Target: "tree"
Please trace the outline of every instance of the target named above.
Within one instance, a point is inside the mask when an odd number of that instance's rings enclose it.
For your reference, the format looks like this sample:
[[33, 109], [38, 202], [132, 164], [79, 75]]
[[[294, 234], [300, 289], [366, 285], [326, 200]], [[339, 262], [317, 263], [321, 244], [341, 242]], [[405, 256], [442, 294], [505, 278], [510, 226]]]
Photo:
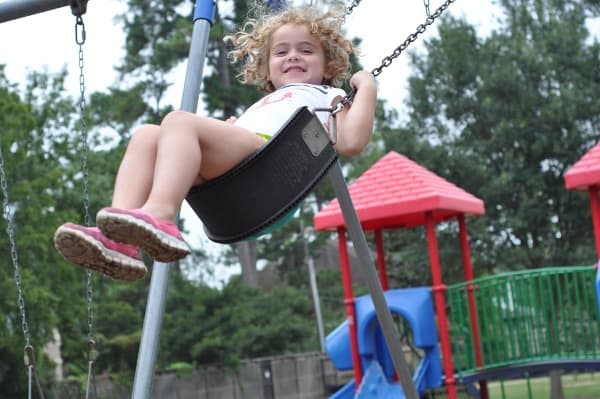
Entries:
[[217, 363], [223, 365], [234, 366], [243, 358], [273, 355], [288, 352], [295, 352], [314, 348], [315, 342], [311, 338], [311, 325], [305, 321], [310, 317], [312, 309], [307, 294], [290, 287], [279, 288], [265, 294], [257, 290], [243, 285], [239, 278], [234, 279], [221, 290], [188, 281], [177, 274], [174, 278], [174, 289], [170, 291], [165, 319], [165, 326], [161, 343], [161, 357], [160, 362], [163, 367], [176, 362], [187, 362], [193, 364], [204, 364]]
[[[596, 94], [600, 88], [600, 47], [597, 40], [592, 40], [585, 24], [586, 17], [598, 15], [598, 2], [567, 0], [504, 0], [499, 2], [503, 12], [500, 27], [487, 38], [478, 37], [474, 28], [463, 20], [447, 18], [439, 26], [439, 37], [425, 42], [426, 54], [411, 53], [411, 60], [415, 69], [410, 79], [409, 120], [406, 128], [418, 136], [419, 144], [410, 150], [425, 156], [419, 160], [438, 173], [486, 201], [487, 216], [471, 222], [472, 254], [479, 273], [556, 265], [589, 264], [595, 261], [590, 223], [588, 207], [584, 196], [566, 192], [562, 175], [600, 138], [599, 98]], [[561, 389], [554, 375], [552, 387], [552, 398], [560, 397]]]
[[[409, 120], [405, 129], [417, 135], [419, 141], [408, 148], [425, 166], [486, 201], [486, 216], [470, 223], [472, 235], [477, 237], [472, 251], [475, 263], [482, 270], [506, 270], [562, 264], [589, 263], [593, 257], [588, 225], [579, 222], [589, 218], [585, 198], [565, 191], [562, 177], [567, 168], [598, 140], [597, 92], [599, 83], [597, 70], [599, 49], [597, 42], [590, 43], [585, 23], [584, 3], [578, 1], [502, 1], [505, 17], [502, 26], [485, 39], [477, 37], [475, 29], [464, 21], [450, 18], [439, 21], [440, 36], [425, 42], [426, 54], [410, 53], [415, 70], [410, 79]], [[403, 146], [396, 141], [389, 144]]]
[[[71, 130], [75, 130], [74, 107], [72, 99], [64, 94], [64, 72], [53, 76], [41, 73], [30, 74], [23, 94], [7, 81], [0, 65], [0, 123], [3, 127], [0, 144], [4, 161], [4, 173], [7, 195], [3, 199], [8, 205], [3, 209], [13, 221], [15, 252], [7, 234], [0, 235], [3, 265], [0, 269], [3, 287], [0, 294], [3, 321], [0, 336], [0, 347], [3, 354], [0, 367], [0, 390], [4, 393], [17, 395], [25, 393], [26, 383], [22, 359], [25, 333], [22, 328], [21, 309], [25, 310], [29, 341], [34, 347], [39, 371], [45, 381], [51, 381], [51, 366], [41, 350], [52, 338], [53, 329], [72, 322], [78, 315], [69, 304], [83, 292], [84, 279], [80, 280], [75, 269], [62, 267], [60, 258], [52, 248], [51, 239], [54, 230], [63, 220], [76, 218], [82, 203], [79, 187], [74, 185], [81, 180], [81, 163], [73, 157], [79, 142], [72, 139]], [[15, 272], [19, 270], [21, 284], [16, 287]], [[6, 232], [6, 219], [2, 218], [2, 231]], [[74, 162], [78, 171], [68, 169]]]

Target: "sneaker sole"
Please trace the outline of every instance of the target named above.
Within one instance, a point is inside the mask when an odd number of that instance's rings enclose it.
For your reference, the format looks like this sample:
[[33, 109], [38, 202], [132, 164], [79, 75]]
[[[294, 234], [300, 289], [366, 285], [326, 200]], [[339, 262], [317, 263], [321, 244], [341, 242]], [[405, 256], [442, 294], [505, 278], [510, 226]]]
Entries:
[[110, 250], [91, 237], [78, 230], [63, 227], [57, 231], [54, 237], [54, 244], [59, 253], [68, 261], [80, 267], [99, 272], [112, 279], [120, 281], [132, 281], [140, 279], [146, 275], [147, 269], [143, 262], [123, 255], [118, 252]]
[[190, 250], [186, 243], [170, 235], [159, 230], [149, 223], [141, 219], [125, 214], [111, 213], [100, 211], [97, 215], [97, 226], [103, 233], [107, 237], [115, 241], [138, 246], [151, 257], [156, 260], [162, 262], [173, 262], [181, 259], [190, 254]]

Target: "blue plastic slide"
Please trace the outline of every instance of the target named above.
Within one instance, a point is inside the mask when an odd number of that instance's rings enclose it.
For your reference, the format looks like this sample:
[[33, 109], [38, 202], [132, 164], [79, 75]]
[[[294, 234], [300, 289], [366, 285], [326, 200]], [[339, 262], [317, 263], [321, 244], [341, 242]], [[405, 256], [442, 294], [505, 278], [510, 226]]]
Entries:
[[[357, 297], [355, 304], [359, 354], [364, 374], [360, 387], [356, 387], [353, 380], [336, 392], [330, 399], [396, 399], [405, 397], [400, 384], [394, 380], [394, 368], [382, 334], [378, 324], [375, 310], [370, 296]], [[442, 373], [438, 348], [438, 340], [430, 287], [391, 290], [383, 293], [391, 312], [399, 315], [405, 319], [413, 332], [414, 345], [424, 350], [425, 354], [414, 374], [413, 378], [417, 391], [422, 394], [426, 389], [442, 386]], [[335, 367], [340, 370], [349, 370], [353, 368], [348, 322], [346, 321], [329, 334], [326, 340], [326, 350]]]

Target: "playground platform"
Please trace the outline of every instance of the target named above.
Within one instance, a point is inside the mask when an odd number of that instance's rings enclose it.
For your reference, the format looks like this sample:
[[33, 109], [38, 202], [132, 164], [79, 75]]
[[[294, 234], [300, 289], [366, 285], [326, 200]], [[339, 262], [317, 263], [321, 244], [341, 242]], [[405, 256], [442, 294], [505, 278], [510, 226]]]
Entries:
[[471, 384], [477, 381], [518, 378], [546, 373], [551, 370], [575, 371], [582, 370], [600, 370], [600, 301], [600, 275], [593, 265], [576, 267], [552, 267], [500, 274], [449, 286], [446, 293], [448, 309], [449, 331], [452, 344], [452, 357], [459, 384]]
[[[551, 370], [573, 371], [600, 370], [600, 272], [593, 266], [571, 267], [552, 267], [499, 274], [447, 286], [446, 294], [452, 361], [457, 385], [463, 385], [472, 396], [479, 397], [479, 381], [504, 380], [545, 375]], [[444, 384], [438, 347], [438, 336], [430, 286], [406, 289], [389, 290], [384, 294], [392, 312], [402, 318], [412, 333], [410, 344], [422, 354], [420, 362], [414, 371], [413, 378], [420, 394]], [[402, 389], [394, 379], [393, 370], [369, 297], [356, 298], [358, 343], [361, 361], [365, 376], [358, 387], [352, 381], [333, 395], [331, 399], [403, 398]], [[341, 370], [352, 369], [349, 329], [347, 320], [329, 335], [326, 342], [327, 351], [334, 365]]]

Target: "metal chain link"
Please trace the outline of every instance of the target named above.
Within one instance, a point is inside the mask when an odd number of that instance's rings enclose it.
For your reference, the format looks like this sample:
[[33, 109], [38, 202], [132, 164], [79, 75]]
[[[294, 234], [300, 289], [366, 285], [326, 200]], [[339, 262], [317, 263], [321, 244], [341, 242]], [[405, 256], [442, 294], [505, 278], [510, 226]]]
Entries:
[[34, 349], [31, 343], [29, 328], [27, 320], [24, 296], [24, 291], [22, 285], [15, 234], [14, 217], [11, 212], [8, 194], [8, 187], [2, 148], [0, 144], [0, 183], [3, 199], [2, 203], [3, 215], [7, 223], [6, 229], [9, 239], [11, 259], [13, 266], [14, 277], [17, 293], [17, 299], [25, 345], [24, 346], [24, 363], [28, 373], [28, 398], [32, 399], [32, 381], [34, 377], [39, 395], [43, 399], [44, 397], [39, 380], [35, 363]]
[[[383, 68], [387, 67], [412, 43], [417, 39], [419, 35], [425, 32], [428, 26], [432, 25], [435, 21], [455, 0], [447, 0], [432, 14], [430, 14], [429, 5], [429, 0], [424, 0], [427, 16], [425, 23], [418, 25], [414, 33], [412, 33], [388, 56], [384, 57], [380, 65], [372, 70], [371, 73], [376, 77], [381, 74]], [[351, 104], [356, 91], [353, 89], [339, 102], [343, 105]], [[359, 4], [361, 0], [354, 0], [347, 9], [346, 14], [341, 21], [344, 22], [346, 17], [351, 14], [354, 8]]]
[[341, 18], [341, 23], [344, 24], [346, 20], [347, 17], [350, 16], [354, 9], [355, 8], [360, 4], [362, 0], [353, 0], [351, 4], [346, 9], [345, 16], [344, 14]]
[[431, 17], [430, 6], [429, 0], [423, 0], [426, 13], [427, 17]]
[[392, 54], [383, 58], [381, 65], [373, 69], [372, 72], [374, 76], [378, 76], [382, 71], [382, 69], [390, 65], [394, 59], [398, 57], [407, 47], [417, 39], [419, 35], [425, 32], [428, 26], [432, 25], [435, 21], [455, 0], [446, 0], [434, 13], [427, 17], [425, 23], [418, 25], [414, 33], [410, 34], [403, 43], [398, 46], [392, 53]]
[[84, 63], [84, 58], [83, 45], [86, 39], [86, 35], [85, 26], [82, 17], [77, 16], [75, 26], [75, 39], [78, 46], [79, 85], [80, 96], [79, 105], [81, 120], [82, 161], [83, 179], [83, 197], [84, 219], [84, 223], [87, 227], [91, 225], [91, 219], [89, 211], [89, 177], [88, 158], [89, 154], [87, 142], [88, 138], [87, 130], [86, 113], [85, 86]]
[[21, 324], [26, 347], [30, 347], [30, 339], [28, 323], [26, 317], [26, 312], [23, 291], [19, 266], [17, 249], [15, 236], [13, 215], [11, 215], [9, 199], [8, 198], [8, 188], [5, 170], [5, 163], [3, 158], [1, 144], [0, 147], [0, 182], [3, 198], [3, 215], [7, 223], [6, 230], [9, 238], [11, 259], [13, 264], [15, 282], [17, 290], [17, 297], [21, 320]]
[[[81, 15], [76, 15], [75, 30], [75, 41], [78, 46], [79, 88], [80, 94], [79, 105], [81, 129], [82, 160], [83, 182], [83, 199], [84, 223], [87, 227], [91, 225], [91, 218], [89, 210], [90, 206], [89, 181], [89, 168], [88, 161], [89, 155], [85, 92], [84, 56], [83, 45], [86, 40], [86, 35], [85, 26]], [[96, 397], [95, 386], [95, 381], [94, 364], [97, 356], [96, 343], [93, 333], [93, 275], [91, 271], [87, 271], [87, 283], [86, 287], [87, 299], [88, 349], [87, 355], [88, 363], [88, 376], [86, 390], [86, 399], [90, 398], [90, 394], [93, 390], [94, 399]]]

